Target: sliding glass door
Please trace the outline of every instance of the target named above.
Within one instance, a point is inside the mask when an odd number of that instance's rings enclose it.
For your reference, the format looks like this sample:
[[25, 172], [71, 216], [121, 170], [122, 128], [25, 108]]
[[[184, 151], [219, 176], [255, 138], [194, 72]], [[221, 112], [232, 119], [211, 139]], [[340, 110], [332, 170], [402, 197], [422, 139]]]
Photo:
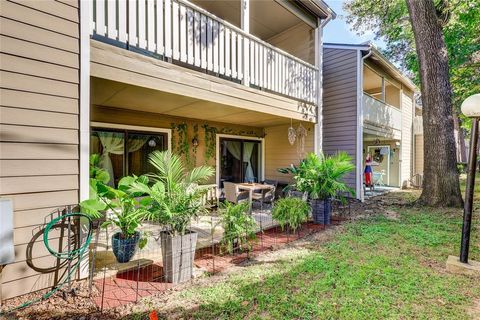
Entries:
[[99, 128], [94, 128], [91, 130], [90, 143], [90, 154], [99, 154], [100, 158], [99, 166], [108, 172], [110, 177], [109, 185], [116, 186], [119, 180], [124, 176], [134, 174], [138, 176], [153, 172], [154, 169], [148, 160], [149, 154], [157, 150], [163, 151], [167, 149], [167, 136], [165, 133], [133, 131], [129, 130], [118, 130]]
[[220, 138], [220, 177], [221, 187], [223, 187], [223, 182], [226, 181], [238, 183], [241, 182], [259, 182], [261, 179], [261, 155], [261, 142], [256, 140], [225, 138]]

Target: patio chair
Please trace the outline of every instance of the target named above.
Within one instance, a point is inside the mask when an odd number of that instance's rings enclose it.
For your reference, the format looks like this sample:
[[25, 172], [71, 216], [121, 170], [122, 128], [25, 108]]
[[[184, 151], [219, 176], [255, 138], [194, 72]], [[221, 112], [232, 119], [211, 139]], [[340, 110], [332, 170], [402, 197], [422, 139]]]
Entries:
[[254, 203], [256, 202], [260, 203], [260, 207], [263, 212], [263, 207], [264, 203], [267, 203], [273, 206], [273, 203], [275, 199], [276, 187], [276, 186], [277, 185], [268, 183], [265, 180], [264, 184], [273, 186], [272, 187], [272, 189], [266, 190], [261, 190], [261, 192], [256, 192], [252, 194], [252, 200]]
[[299, 198], [305, 201], [308, 199], [308, 194], [306, 192], [302, 192], [295, 190], [290, 190], [287, 192], [287, 196], [292, 197], [293, 197]]
[[229, 182], [224, 182], [223, 185], [224, 185], [224, 189], [225, 199], [228, 201], [236, 204], [244, 201], [248, 201], [249, 199], [249, 191], [240, 191], [235, 183]]

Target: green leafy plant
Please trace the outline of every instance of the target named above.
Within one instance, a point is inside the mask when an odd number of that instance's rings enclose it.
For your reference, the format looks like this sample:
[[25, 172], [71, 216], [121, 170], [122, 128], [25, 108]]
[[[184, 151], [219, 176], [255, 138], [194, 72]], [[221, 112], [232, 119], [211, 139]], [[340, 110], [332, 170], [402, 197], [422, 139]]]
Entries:
[[198, 185], [213, 175], [213, 168], [206, 166], [196, 167], [191, 170], [187, 170], [180, 157], [168, 151], [156, 151], [150, 154], [149, 161], [155, 167], [156, 173], [150, 175], [153, 185], [149, 186], [148, 181], [137, 179], [131, 186], [130, 190], [135, 193], [139, 193], [148, 195], [143, 201], [149, 208], [148, 219], [156, 220], [166, 227], [166, 231], [173, 236], [183, 235], [188, 231], [187, 228], [192, 218], [206, 211], [203, 198], [209, 188]]
[[[129, 177], [125, 177], [120, 180], [116, 189], [105, 184], [110, 180], [108, 173], [102, 169], [98, 167], [99, 155], [92, 155], [90, 158], [90, 195], [89, 199], [82, 201], [80, 205], [82, 212], [88, 215], [94, 219], [106, 219], [100, 226], [105, 228], [112, 224], [117, 226], [121, 232], [121, 238], [125, 239], [134, 237], [139, 227], [148, 214], [143, 202], [136, 199], [143, 194], [130, 190], [133, 183], [149, 181], [146, 177]], [[139, 246], [142, 248], [146, 245], [146, 237], [141, 237]]]
[[307, 220], [310, 212], [310, 207], [307, 202], [299, 198], [287, 197], [278, 200], [275, 204], [272, 211], [272, 218], [278, 222], [283, 230], [285, 226], [288, 226], [294, 233], [298, 227]]
[[216, 127], [209, 126], [208, 124], [205, 124], [201, 127], [203, 127], [205, 134], [205, 161], [209, 161], [210, 159], [214, 158], [216, 150], [216, 135], [217, 131], [218, 131]]
[[172, 149], [175, 150], [180, 157], [183, 157], [188, 167], [192, 167], [192, 160], [190, 157], [190, 146], [188, 136], [188, 126], [185, 122], [177, 124], [173, 123], [171, 125], [173, 134], [176, 132], [178, 140], [175, 141], [177, 142], [176, 146], [172, 146]]
[[255, 232], [257, 225], [255, 220], [252, 216], [248, 214], [249, 207], [248, 203], [234, 204], [227, 202], [221, 206], [219, 210], [221, 217], [218, 223], [223, 227], [224, 231], [223, 237], [221, 241], [221, 244], [225, 251], [231, 254], [237, 248], [241, 251], [252, 251], [251, 241], [257, 236]]
[[279, 169], [281, 173], [293, 174], [294, 184], [290, 186], [301, 192], [307, 192], [311, 199], [326, 199], [339, 196], [343, 193], [347, 192], [353, 195], [355, 191], [347, 185], [343, 180], [346, 174], [352, 171], [355, 167], [352, 162], [352, 158], [345, 152], [340, 152], [331, 156], [326, 156], [322, 153], [318, 155], [314, 153], [309, 153], [305, 159], [300, 163], [298, 167], [294, 166], [287, 168]]

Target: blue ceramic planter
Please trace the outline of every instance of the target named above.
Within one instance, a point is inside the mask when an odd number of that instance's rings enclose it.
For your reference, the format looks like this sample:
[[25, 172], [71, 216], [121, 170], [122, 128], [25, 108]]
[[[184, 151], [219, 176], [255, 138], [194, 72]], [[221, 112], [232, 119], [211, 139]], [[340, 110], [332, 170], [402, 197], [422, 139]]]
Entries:
[[121, 263], [129, 262], [135, 254], [140, 237], [140, 233], [137, 231], [134, 237], [128, 238], [121, 238], [122, 233], [120, 232], [115, 233], [112, 237], [112, 246], [113, 252], [118, 262]]
[[330, 225], [331, 223], [331, 219], [332, 203], [331, 199], [319, 200], [321, 199], [313, 199], [315, 200], [311, 200], [311, 204], [313, 220], [315, 224]]

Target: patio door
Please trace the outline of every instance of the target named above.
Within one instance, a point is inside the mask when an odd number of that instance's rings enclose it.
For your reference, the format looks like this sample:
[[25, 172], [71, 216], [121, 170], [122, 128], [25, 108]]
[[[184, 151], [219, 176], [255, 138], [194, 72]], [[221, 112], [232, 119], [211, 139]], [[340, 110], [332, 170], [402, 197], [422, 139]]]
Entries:
[[372, 155], [374, 161], [378, 163], [378, 165], [373, 167], [374, 182], [380, 182], [380, 184], [390, 185], [390, 146], [367, 146], [368, 153]]
[[255, 140], [228, 138], [220, 138], [219, 158], [220, 160], [220, 187], [223, 187], [223, 182], [226, 181], [237, 183], [244, 182], [259, 182], [261, 179], [261, 172], [262, 154], [261, 141]]

